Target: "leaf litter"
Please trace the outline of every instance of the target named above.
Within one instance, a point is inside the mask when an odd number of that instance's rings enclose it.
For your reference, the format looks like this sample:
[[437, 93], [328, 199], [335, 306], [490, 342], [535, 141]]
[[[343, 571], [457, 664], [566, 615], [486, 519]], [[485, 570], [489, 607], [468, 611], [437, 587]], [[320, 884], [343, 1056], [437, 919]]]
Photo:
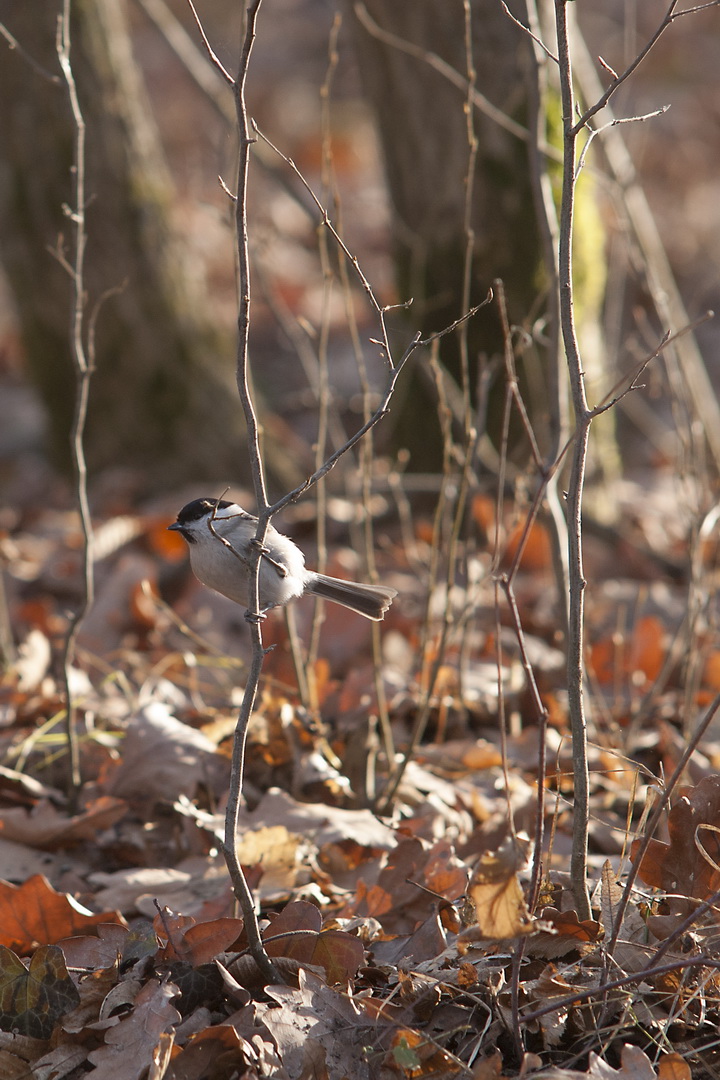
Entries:
[[[297, 702], [281, 620], [267, 628], [274, 644], [249, 738], [238, 851], [260, 906], [263, 939], [285, 985], [266, 986], [249, 953], [220, 852], [237, 687], [245, 648], [245, 629], [227, 608], [215, 628], [196, 599], [180, 616], [194, 623], [191, 640], [147, 590], [137, 604], [135, 562], [120, 555], [104, 569], [117, 616], [94, 644], [86, 639], [76, 683], [81, 688], [83, 789], [75, 810], [65, 800], [61, 699], [52, 660], [65, 625], [61, 602], [48, 585], [44, 604], [31, 606], [18, 588], [12, 615], [25, 632], [17, 667], [5, 673], [1, 697], [0, 850], [7, 880], [0, 884], [0, 1074], [4, 1077], [92, 1077], [245, 1080], [535, 1076], [678, 1080], [714, 1074], [717, 1066], [720, 862], [720, 749], [710, 733], [636, 868], [638, 875], [618, 932], [615, 923], [649, 812], [685, 745], [677, 732], [686, 698], [676, 668], [661, 678], [678, 625], [676, 605], [664, 604], [662, 590], [635, 593], [621, 634], [601, 601], [590, 615], [590, 664], [601, 706], [592, 750], [591, 865], [594, 882], [592, 919], [578, 919], [568, 872], [572, 813], [572, 768], [562, 672], [535, 567], [518, 581], [519, 604], [547, 712], [543, 869], [532, 897], [539, 735], [508, 640], [502, 639], [509, 738], [499, 735], [494, 634], [478, 640], [463, 698], [459, 653], [451, 649], [430, 712], [428, 731], [406, 770], [392, 813], [381, 818], [373, 811], [369, 764], [380, 786], [387, 770], [374, 728], [375, 704], [367, 629], [334, 617], [332, 657], [316, 664], [318, 712], [313, 718]], [[384, 677], [396, 745], [406, 746], [422, 694], [408, 645], [420, 628], [401, 614], [390, 617]], [[693, 708], [696, 717], [713, 696], [715, 656], [708, 636]], [[403, 553], [393, 549], [391, 562], [402, 570]]]

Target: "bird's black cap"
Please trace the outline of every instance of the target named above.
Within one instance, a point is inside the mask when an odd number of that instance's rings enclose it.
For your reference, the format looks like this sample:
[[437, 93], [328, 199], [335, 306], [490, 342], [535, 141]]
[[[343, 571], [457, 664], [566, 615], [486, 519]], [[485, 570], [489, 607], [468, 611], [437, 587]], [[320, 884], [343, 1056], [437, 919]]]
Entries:
[[170, 530], [182, 531], [183, 527], [202, 518], [215, 510], [222, 510], [233, 505], [230, 501], [207, 498], [199, 498], [185, 505], [178, 513], [176, 522], [169, 526]]

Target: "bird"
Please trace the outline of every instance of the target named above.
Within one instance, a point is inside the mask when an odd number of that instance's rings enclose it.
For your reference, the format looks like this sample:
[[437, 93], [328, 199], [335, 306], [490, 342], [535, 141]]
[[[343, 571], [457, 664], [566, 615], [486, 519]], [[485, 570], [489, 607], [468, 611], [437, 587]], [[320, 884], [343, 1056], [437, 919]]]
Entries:
[[[188, 544], [191, 567], [195, 575], [202, 583], [236, 603], [248, 605], [249, 597], [251, 550], [255, 543], [258, 519], [233, 502], [205, 497], [193, 500], [184, 506], [168, 529], [179, 533]], [[306, 569], [303, 551], [289, 538], [269, 524], [260, 550], [259, 603], [261, 614], [308, 594], [335, 602], [373, 621], [382, 621], [398, 590], [386, 586], [353, 582], [325, 575]]]

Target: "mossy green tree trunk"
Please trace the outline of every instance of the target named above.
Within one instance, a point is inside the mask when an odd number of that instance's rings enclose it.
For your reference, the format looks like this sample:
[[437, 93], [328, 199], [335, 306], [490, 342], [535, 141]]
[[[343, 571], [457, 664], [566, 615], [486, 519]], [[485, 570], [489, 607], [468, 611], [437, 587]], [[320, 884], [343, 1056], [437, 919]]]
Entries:
[[[139, 469], [151, 485], [237, 474], [242, 461], [242, 423], [233, 385], [234, 337], [232, 326], [221, 332], [212, 324], [199, 274], [171, 224], [170, 209], [174, 192], [130, 47], [123, 0], [73, 0], [71, 60], [87, 127], [88, 244], [86, 266], [88, 313], [108, 290], [97, 323], [96, 346], [97, 368], [93, 381], [86, 442], [91, 471], [110, 466]], [[56, 249], [67, 231], [63, 207], [70, 198], [73, 130], [65, 85], [41, 76], [22, 53], [0, 42], [0, 257], [14, 295], [29, 368], [47, 406], [55, 459], [66, 463], [75, 391], [69, 344], [70, 280], [49, 249]], [[54, 44], [60, 0], [0, 0], [0, 18], [27, 54], [53, 76], [60, 73]]]

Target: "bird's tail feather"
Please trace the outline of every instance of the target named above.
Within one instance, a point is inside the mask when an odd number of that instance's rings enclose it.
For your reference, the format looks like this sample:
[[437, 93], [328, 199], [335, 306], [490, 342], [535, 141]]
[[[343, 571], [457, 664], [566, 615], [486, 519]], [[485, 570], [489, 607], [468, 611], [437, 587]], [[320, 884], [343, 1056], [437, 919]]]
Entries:
[[344, 606], [374, 621], [381, 621], [398, 591], [384, 586], [356, 583], [316, 573], [306, 587], [306, 591]]

